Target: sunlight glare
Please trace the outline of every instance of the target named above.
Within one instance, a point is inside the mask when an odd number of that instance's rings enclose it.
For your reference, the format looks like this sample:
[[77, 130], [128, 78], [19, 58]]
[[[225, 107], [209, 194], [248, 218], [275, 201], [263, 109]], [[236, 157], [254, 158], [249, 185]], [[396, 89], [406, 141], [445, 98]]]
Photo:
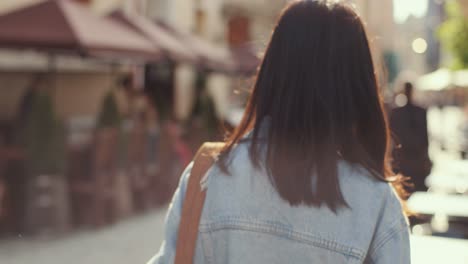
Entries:
[[394, 20], [398, 23], [402, 23], [406, 21], [406, 19], [412, 15], [419, 18], [423, 16], [427, 13], [428, 7], [428, 0], [393, 0], [394, 8]]
[[425, 53], [428, 47], [427, 41], [425, 39], [421, 38], [416, 38], [412, 43], [412, 48], [415, 53], [421, 54]]

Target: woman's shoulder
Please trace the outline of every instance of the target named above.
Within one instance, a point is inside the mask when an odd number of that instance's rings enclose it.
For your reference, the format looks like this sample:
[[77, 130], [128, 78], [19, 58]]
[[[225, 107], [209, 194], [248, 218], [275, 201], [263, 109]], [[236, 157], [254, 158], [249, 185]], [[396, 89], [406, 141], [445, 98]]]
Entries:
[[384, 180], [383, 176], [379, 177], [379, 175], [371, 172], [366, 168], [359, 164], [352, 163], [342, 160], [338, 160], [338, 172], [340, 181], [344, 181], [348, 184], [357, 184], [361, 186], [367, 186], [372, 187], [381, 191], [385, 191], [385, 192], [389, 191], [389, 182]]
[[354, 203], [364, 204], [370, 208], [374, 208], [377, 210], [384, 208], [393, 212], [402, 211], [401, 202], [391, 182], [380, 179], [372, 174], [371, 172], [362, 166], [343, 161], [339, 161], [339, 168], [340, 186], [344, 196]]

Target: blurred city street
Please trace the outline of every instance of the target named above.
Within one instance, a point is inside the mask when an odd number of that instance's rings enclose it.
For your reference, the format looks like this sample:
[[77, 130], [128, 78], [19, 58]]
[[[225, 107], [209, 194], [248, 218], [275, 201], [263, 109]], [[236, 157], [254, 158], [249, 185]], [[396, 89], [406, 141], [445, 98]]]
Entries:
[[[53, 264], [85, 264], [110, 263], [115, 264], [144, 263], [156, 253], [163, 239], [164, 219], [166, 211], [166, 206], [128, 219], [98, 230], [82, 230], [59, 238], [21, 237], [11, 238], [4, 240], [0, 240], [0, 263], [7, 264], [42, 263]], [[468, 240], [452, 239], [437, 237], [413, 235], [411, 239], [412, 263], [417, 264], [437, 264], [444, 262], [452, 264], [466, 264], [468, 260]], [[431, 152], [434, 164], [434, 170], [433, 175], [451, 175], [456, 165], [463, 161], [454, 157], [457, 153], [447, 153], [440, 150], [437, 144], [433, 142]], [[440, 122], [437, 115], [432, 114], [429, 119], [429, 123]], [[452, 116], [448, 122], [457, 122], [456, 113], [449, 111]], [[465, 166], [468, 166], [468, 161], [464, 161]]]
[[[40, 238], [12, 238], [7, 241], [0, 241], [0, 263], [7, 264], [41, 263], [54, 264], [96, 264], [101, 263], [124, 264], [143, 264], [156, 253], [163, 239], [165, 208], [135, 217], [98, 231], [91, 230], [78, 232], [66, 237], [49, 240], [44, 240]], [[413, 236], [411, 240], [412, 264], [437, 264], [445, 262], [452, 264], [466, 264], [468, 259], [468, 241], [424, 236]]]
[[44, 263], [51, 264], [99, 264], [110, 263], [115, 264], [146, 263], [158, 249], [161, 243], [163, 235], [164, 219], [165, 209], [166, 208], [128, 219], [111, 226], [98, 230], [94, 230], [80, 231], [61, 238], [52, 239], [30, 238], [11, 238], [5, 241], [0, 241], [0, 264], [8, 264]]
[[[81, 230], [62, 237], [51, 238], [31, 237], [25, 237], [19, 236], [0, 240], [0, 264], [8, 264], [41, 263], [54, 264], [85, 264], [110, 263], [115, 264], [144, 263], [156, 253], [163, 239], [164, 221], [166, 210], [165, 206], [140, 215], [131, 217], [115, 224], [99, 229]], [[465, 264], [468, 260], [468, 241], [459, 239], [451, 239], [427, 236], [413, 236], [411, 241], [412, 251], [412, 260], [414, 264], [423, 264], [440, 263], [444, 260], [452, 264]], [[460, 163], [468, 171], [468, 161], [463, 161], [456, 158], [456, 153], [445, 152], [440, 150], [437, 142], [432, 142], [431, 147], [431, 154], [434, 164], [433, 175], [450, 175], [456, 166], [460, 169]], [[458, 120], [458, 113], [449, 109], [446, 115], [446, 121], [450, 127], [455, 127]], [[441, 127], [434, 125], [441, 122], [439, 114], [436, 109], [428, 117], [429, 125], [436, 129]], [[454, 133], [452, 130], [444, 133]], [[438, 131], [432, 131], [434, 135]]]
[[[166, 211], [166, 206], [138, 216], [134, 216], [110, 226], [96, 230], [82, 230], [59, 238], [22, 237], [10, 238], [6, 240], [0, 240], [0, 264], [8, 264], [41, 263], [55, 264], [68, 263], [66, 264], [110, 263], [115, 264], [144, 263], [156, 253], [163, 239], [164, 219]], [[411, 241], [412, 251], [412, 260], [414, 264], [422, 264], [441, 263], [442, 260], [452, 264], [466, 264], [468, 260], [468, 241], [459, 239], [451, 239], [427, 236], [413, 236]], [[463, 161], [457, 158], [457, 154], [441, 151], [436, 141], [431, 143], [431, 154], [434, 164], [433, 175], [452, 175], [455, 166], [460, 170], [468, 171], [468, 161]], [[457, 112], [449, 109], [445, 117], [448, 127], [455, 127], [459, 120]], [[436, 129], [441, 129], [436, 124], [441, 122], [440, 114], [435, 108], [428, 117], [429, 125]], [[452, 130], [439, 133], [454, 133]], [[432, 131], [433, 135], [439, 132]]]
[[[242, 123], [251, 88], [268, 60], [266, 45], [272, 33], [279, 29], [277, 19], [285, 5], [292, 4], [292, 0], [0, 0], [0, 264], [145, 264], [158, 250], [162, 242], [166, 209], [183, 170], [203, 143], [222, 141]], [[372, 44], [374, 66], [388, 118], [392, 158], [375, 164], [390, 164], [394, 173], [408, 175], [415, 187], [407, 201], [408, 208], [420, 217], [410, 217], [412, 264], [468, 264], [468, 0], [326, 0], [330, 2], [343, 2], [365, 22], [367, 38]], [[346, 80], [355, 90], [334, 93], [333, 101], [341, 102], [338, 95], [354, 98], [351, 104], [370, 104], [369, 98], [358, 91], [364, 82]], [[352, 49], [341, 57], [332, 43], [321, 47], [339, 60], [336, 69], [346, 66], [345, 59], [360, 55], [359, 49]], [[278, 72], [303, 75], [297, 89], [310, 86], [302, 83], [307, 79], [317, 79], [317, 71], [293, 70], [289, 68]], [[358, 141], [376, 138], [369, 129], [355, 129], [356, 125], [349, 122], [351, 134], [365, 133]], [[373, 111], [345, 111], [340, 107], [340, 115], [349, 112], [358, 120], [374, 120], [362, 116]], [[295, 114], [280, 107], [288, 119], [304, 116], [304, 110]], [[272, 109], [281, 104], [281, 95], [266, 104]], [[357, 71], [341, 71], [349, 79], [360, 77]], [[271, 81], [262, 95], [270, 94], [275, 81]], [[295, 93], [295, 84], [280, 94]], [[337, 78], [332, 78], [337, 89], [345, 89], [348, 85], [336, 85]], [[373, 63], [360, 63], [353, 58], [356, 67]], [[319, 37], [320, 42], [336, 39]], [[331, 77], [335, 67], [325, 68], [329, 70]], [[309, 97], [302, 97], [310, 107]], [[322, 34], [333, 32], [334, 26]], [[357, 146], [373, 146], [360, 142]]]

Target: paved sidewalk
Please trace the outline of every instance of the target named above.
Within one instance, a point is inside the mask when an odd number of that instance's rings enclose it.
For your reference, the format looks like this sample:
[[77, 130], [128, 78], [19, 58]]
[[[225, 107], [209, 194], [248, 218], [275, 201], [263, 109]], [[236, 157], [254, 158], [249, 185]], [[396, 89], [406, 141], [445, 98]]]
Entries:
[[122, 264], [143, 264], [155, 254], [159, 248], [163, 235], [165, 208], [152, 212], [142, 216], [133, 217], [118, 223], [113, 226], [99, 230], [90, 230], [86, 231], [72, 232], [69, 236], [55, 239], [33, 239], [29, 238], [25, 239], [21, 238], [4, 241], [0, 241], [0, 264], [7, 264]]
[[[47, 239], [19, 238], [0, 241], [0, 264], [145, 264], [158, 250], [163, 238], [164, 220], [166, 207], [140, 216], [133, 217], [103, 229], [72, 232], [68, 236], [54, 239]], [[452, 264], [465, 264], [468, 259], [468, 240], [449, 239], [428, 237], [412, 237], [411, 245], [413, 254], [412, 259], [414, 264], [434, 264], [445, 261]], [[445, 172], [455, 160], [451, 156], [436, 150], [434, 154], [435, 170]]]
[[[162, 209], [142, 216], [134, 217], [110, 227], [97, 231], [85, 231], [72, 233], [67, 237], [52, 240], [30, 239], [24, 239], [20, 238], [7, 241], [0, 241], [0, 264], [145, 264], [158, 250], [163, 237], [164, 219], [165, 210]], [[463, 240], [432, 237], [411, 237], [412, 255], [412, 264], [437, 264], [445, 261], [451, 264], [465, 264], [468, 256], [468, 240]]]

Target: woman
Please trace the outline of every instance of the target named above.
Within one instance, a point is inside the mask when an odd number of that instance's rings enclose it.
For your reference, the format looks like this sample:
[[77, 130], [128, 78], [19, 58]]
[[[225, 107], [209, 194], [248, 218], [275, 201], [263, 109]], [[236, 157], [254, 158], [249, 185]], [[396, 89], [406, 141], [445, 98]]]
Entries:
[[[204, 182], [207, 192], [200, 223], [194, 263], [410, 263], [408, 226], [400, 202], [389, 182], [392, 174], [388, 166], [388, 131], [368, 42], [363, 23], [353, 10], [342, 4], [305, 0], [292, 3], [283, 12], [273, 32], [242, 121], [220, 154], [217, 163], [208, 172]], [[191, 168], [190, 164], [181, 178], [180, 185], [174, 196], [167, 218], [165, 240], [159, 252], [149, 263], [173, 263], [179, 222], [187, 182]]]

